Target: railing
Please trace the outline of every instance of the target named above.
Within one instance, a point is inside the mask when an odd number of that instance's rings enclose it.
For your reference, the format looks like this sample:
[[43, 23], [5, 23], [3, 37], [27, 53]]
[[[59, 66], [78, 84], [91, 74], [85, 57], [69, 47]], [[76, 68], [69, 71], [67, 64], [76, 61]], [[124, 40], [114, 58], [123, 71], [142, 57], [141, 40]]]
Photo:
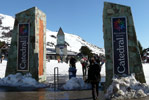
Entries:
[[59, 71], [58, 67], [55, 67], [54, 70], [54, 91], [58, 90], [59, 86]]

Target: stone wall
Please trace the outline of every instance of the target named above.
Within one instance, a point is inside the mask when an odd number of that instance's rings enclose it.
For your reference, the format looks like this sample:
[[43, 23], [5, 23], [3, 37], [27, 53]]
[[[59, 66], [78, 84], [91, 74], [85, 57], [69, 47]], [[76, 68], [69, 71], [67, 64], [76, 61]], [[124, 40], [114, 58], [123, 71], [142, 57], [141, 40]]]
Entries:
[[[11, 47], [10, 48], [8, 56], [8, 61], [6, 71], [6, 76], [10, 74], [14, 74], [19, 72], [24, 74], [27, 73], [31, 73], [33, 77], [34, 78], [39, 81], [43, 81], [45, 80], [45, 76], [46, 60], [46, 15], [41, 11], [38, 8], [34, 7], [24, 11], [17, 14], [16, 14], [14, 26], [12, 37]], [[18, 71], [17, 68], [18, 50], [18, 24], [21, 23], [28, 23], [30, 24], [29, 45], [29, 71]], [[40, 52], [41, 54], [41, 55], [39, 54]]]
[[103, 18], [103, 23], [104, 41], [105, 52], [106, 60], [106, 65], [105, 63], [106, 69], [106, 88], [111, 84], [113, 76], [113, 56], [112, 39], [112, 29], [111, 18], [114, 17], [126, 17], [127, 19], [127, 26], [128, 42], [128, 46], [129, 64], [129, 69], [131, 75], [131, 73], [135, 73], [135, 75], [136, 79], [142, 83], [145, 83], [145, 79], [141, 61], [140, 54], [138, 46], [137, 38], [134, 25], [133, 19], [130, 7], [117, 4], [115, 4], [106, 2], [104, 3]]

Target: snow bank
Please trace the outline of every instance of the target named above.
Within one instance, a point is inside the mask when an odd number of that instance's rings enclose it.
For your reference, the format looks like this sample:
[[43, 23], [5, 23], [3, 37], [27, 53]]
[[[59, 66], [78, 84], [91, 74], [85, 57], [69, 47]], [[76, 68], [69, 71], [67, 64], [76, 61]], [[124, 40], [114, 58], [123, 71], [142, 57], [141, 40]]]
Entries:
[[107, 94], [106, 92], [105, 97], [108, 99], [120, 100], [125, 99], [137, 98], [144, 97], [148, 95], [149, 95], [149, 85], [148, 85], [145, 83], [142, 84], [136, 80], [134, 74], [130, 75], [132, 76], [124, 77], [122, 77], [118, 79], [119, 78], [114, 78], [112, 83], [107, 90]]
[[17, 87], [30, 87], [37, 88], [46, 87], [46, 85], [44, 84], [39, 83], [34, 79], [33, 79], [31, 74], [30, 73], [23, 75], [21, 73], [17, 73], [13, 75], [11, 74], [4, 78], [0, 79], [0, 86], [4, 86]]
[[62, 89], [67, 90], [76, 90], [89, 89], [91, 88], [91, 85], [84, 82], [85, 81], [81, 78], [77, 78], [73, 77], [71, 79], [66, 82], [67, 83], [63, 85], [62, 88]]

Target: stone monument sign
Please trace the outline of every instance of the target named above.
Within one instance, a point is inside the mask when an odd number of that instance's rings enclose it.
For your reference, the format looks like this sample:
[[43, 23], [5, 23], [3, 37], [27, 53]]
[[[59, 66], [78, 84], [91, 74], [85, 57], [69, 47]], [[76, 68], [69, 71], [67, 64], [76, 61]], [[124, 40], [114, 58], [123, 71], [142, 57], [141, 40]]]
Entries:
[[8, 61], [6, 71], [6, 76], [10, 74], [20, 73], [24, 74], [29, 73], [31, 73], [33, 78], [34, 78], [38, 81], [43, 81], [47, 78], [45, 77], [46, 59], [46, 15], [40, 10], [36, 7], [34, 7], [16, 14], [13, 32], [12, 37], [11, 45], [8, 56]]
[[138, 43], [134, 25], [133, 19], [130, 7], [112, 3], [105, 2], [104, 4], [103, 17], [103, 23], [104, 41], [105, 51], [106, 61], [106, 65], [105, 63], [106, 69], [106, 88], [110, 85], [114, 76], [118, 76], [118, 77], [130, 75], [131, 73], [135, 73], [135, 75], [136, 79], [142, 83], [145, 83], [145, 79], [141, 61], [140, 52], [138, 47]]

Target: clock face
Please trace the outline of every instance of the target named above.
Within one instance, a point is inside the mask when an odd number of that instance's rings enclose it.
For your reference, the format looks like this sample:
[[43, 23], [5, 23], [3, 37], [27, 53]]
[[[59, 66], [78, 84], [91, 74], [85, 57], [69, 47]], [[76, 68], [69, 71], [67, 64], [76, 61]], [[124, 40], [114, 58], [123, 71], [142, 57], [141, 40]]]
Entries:
[[58, 36], [58, 44], [64, 44], [64, 36]]
[[59, 40], [62, 41], [64, 40], [63, 36], [59, 36]]

